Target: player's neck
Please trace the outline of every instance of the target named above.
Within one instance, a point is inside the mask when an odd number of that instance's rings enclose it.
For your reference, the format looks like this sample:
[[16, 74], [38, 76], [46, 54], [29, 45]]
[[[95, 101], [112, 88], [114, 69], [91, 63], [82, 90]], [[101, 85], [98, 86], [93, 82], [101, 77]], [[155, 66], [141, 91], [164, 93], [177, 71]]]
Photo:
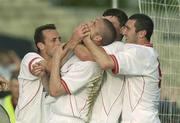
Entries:
[[46, 53], [42, 52], [40, 54], [45, 60], [49, 60], [50, 58]]
[[142, 38], [138, 40], [137, 44], [141, 45], [145, 45], [150, 43], [150, 41], [146, 40], [148, 39]]

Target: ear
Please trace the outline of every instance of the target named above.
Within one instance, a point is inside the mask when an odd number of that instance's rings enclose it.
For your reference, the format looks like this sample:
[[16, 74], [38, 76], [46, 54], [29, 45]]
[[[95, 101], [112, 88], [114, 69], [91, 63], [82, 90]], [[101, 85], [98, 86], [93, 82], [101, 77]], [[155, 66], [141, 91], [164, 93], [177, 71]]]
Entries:
[[43, 43], [42, 42], [38, 42], [40, 43], [37, 43], [37, 47], [41, 50], [43, 50], [45, 47]]
[[147, 32], [144, 30], [142, 30], [138, 32], [138, 37], [140, 38], [144, 38], [145, 37]]
[[96, 37], [95, 35], [93, 39], [99, 47], [99, 45], [102, 45], [102, 40], [103, 40], [102, 36], [98, 35], [96, 35]]

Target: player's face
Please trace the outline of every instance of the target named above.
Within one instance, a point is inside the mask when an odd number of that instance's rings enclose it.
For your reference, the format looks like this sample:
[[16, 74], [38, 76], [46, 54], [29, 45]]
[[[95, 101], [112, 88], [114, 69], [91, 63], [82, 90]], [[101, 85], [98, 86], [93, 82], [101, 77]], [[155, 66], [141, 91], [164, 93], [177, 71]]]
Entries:
[[92, 21], [91, 21], [88, 23], [87, 23], [90, 29], [90, 32], [91, 40], [95, 41], [93, 42], [97, 44], [95, 45], [100, 45], [100, 42], [101, 38], [97, 38], [100, 36], [101, 37], [98, 32], [103, 29], [104, 23], [102, 19], [101, 18], [97, 18], [99, 19], [96, 19]]
[[137, 32], [136, 34], [135, 27], [135, 22], [137, 21], [133, 20], [128, 20], [126, 24], [125, 23], [124, 35], [127, 43], [135, 43], [135, 45], [138, 39]]
[[44, 41], [44, 50], [46, 54], [46, 55], [51, 56], [52, 56], [55, 50], [56, 46], [61, 44], [61, 38], [59, 34], [56, 30], [51, 30], [53, 29], [49, 30], [45, 30], [43, 31]]
[[108, 20], [112, 23], [115, 28], [116, 32], [116, 39], [117, 41], [120, 37], [121, 31], [120, 32], [121, 28], [121, 27], [117, 17], [115, 16], [104, 16], [103, 18], [107, 19]]

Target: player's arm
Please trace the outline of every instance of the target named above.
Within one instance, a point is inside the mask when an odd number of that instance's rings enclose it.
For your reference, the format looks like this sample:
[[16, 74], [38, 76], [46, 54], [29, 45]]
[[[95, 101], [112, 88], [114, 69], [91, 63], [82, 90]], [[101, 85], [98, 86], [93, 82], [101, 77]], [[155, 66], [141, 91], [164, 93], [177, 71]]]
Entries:
[[80, 60], [85, 61], [94, 61], [93, 57], [90, 51], [82, 44], [79, 44], [75, 47], [74, 52], [75, 54]]
[[46, 69], [49, 69], [45, 66], [47, 66], [47, 62], [48, 61], [43, 60], [39, 61], [33, 64], [32, 65], [31, 73], [35, 76], [41, 77], [41, 75], [42, 77]]
[[82, 24], [80, 25], [74, 29], [74, 31], [70, 39], [65, 47], [66, 48], [67, 48], [71, 51], [73, 51], [78, 58], [83, 61], [93, 61], [93, 58], [89, 50], [82, 44], [81, 45], [82, 40], [89, 34], [86, 32], [89, 32], [89, 28], [87, 28], [87, 26]]
[[32, 65], [33, 67], [32, 71], [33, 75], [40, 77], [41, 79], [42, 84], [46, 91], [49, 91], [49, 74], [51, 65], [50, 64], [50, 60], [49, 62], [44, 60], [40, 60], [42, 61], [37, 62]]
[[71, 36], [69, 41], [63, 46], [64, 47], [62, 48], [67, 50], [67, 52], [64, 56], [61, 61], [61, 66], [65, 64], [65, 63], [69, 58], [69, 57], [72, 53], [73, 51], [74, 53], [75, 47], [77, 47], [81, 41], [86, 35], [85, 33], [89, 30], [88, 29], [83, 27], [83, 26], [80, 25], [78, 26], [74, 29], [74, 31]]
[[93, 57], [93, 58], [100, 66], [103, 70], [112, 69], [114, 68], [114, 63], [112, 57], [105, 52], [103, 51], [105, 50], [95, 44], [90, 38], [88, 35], [83, 41], [85, 45], [91, 53]]
[[65, 89], [64, 89], [62, 84], [61, 83], [61, 79], [60, 70], [62, 62], [62, 60], [65, 55], [66, 53], [67, 55], [68, 49], [66, 48], [63, 49], [63, 45], [59, 46], [58, 46], [52, 58], [51, 70], [50, 74], [49, 85], [49, 91], [50, 95], [55, 97], [58, 96], [62, 95], [66, 93]]

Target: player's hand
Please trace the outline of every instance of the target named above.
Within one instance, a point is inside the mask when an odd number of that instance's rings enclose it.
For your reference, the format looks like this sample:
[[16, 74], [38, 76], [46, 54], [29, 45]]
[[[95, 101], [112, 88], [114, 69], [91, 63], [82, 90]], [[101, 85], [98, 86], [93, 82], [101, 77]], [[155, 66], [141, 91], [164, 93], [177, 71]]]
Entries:
[[39, 61], [41, 62], [38, 62], [32, 65], [32, 68], [31, 73], [36, 76], [41, 77], [45, 74], [46, 69], [45, 65], [46, 67], [45, 62], [46, 61], [42, 62], [44, 61]]
[[85, 38], [84, 36], [83, 42], [89, 41], [93, 41], [91, 39], [90, 32], [87, 32]]
[[80, 24], [79, 26], [74, 29], [73, 36], [74, 41], [80, 42], [84, 39], [83, 38], [87, 36], [87, 32], [91, 31], [90, 30], [87, 24], [85, 22], [84, 24]]
[[67, 43], [62, 43], [62, 44], [57, 46], [54, 53], [53, 58], [54, 59], [61, 61], [66, 54], [68, 50], [67, 48], [64, 48], [66, 44]]
[[78, 26], [74, 29], [74, 30], [69, 43], [71, 43], [70, 48], [71, 49], [73, 50], [77, 45], [77, 44], [81, 43], [84, 38], [86, 37], [88, 32], [90, 32], [90, 30], [87, 24], [82, 24]]
[[0, 91], [4, 91], [8, 90], [8, 82], [4, 77], [0, 76]]

